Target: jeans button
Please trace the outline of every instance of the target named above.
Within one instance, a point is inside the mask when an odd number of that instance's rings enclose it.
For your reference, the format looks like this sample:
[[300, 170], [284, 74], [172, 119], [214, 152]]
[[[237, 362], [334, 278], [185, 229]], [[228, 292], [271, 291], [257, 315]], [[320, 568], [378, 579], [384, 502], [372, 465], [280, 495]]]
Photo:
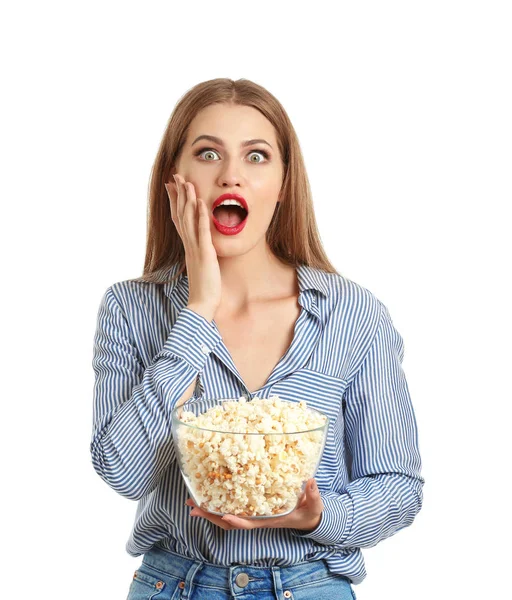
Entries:
[[249, 582], [249, 578], [247, 574], [245, 573], [241, 573], [239, 574], [238, 574], [235, 580], [236, 584], [240, 587], [243, 588], [247, 586]]

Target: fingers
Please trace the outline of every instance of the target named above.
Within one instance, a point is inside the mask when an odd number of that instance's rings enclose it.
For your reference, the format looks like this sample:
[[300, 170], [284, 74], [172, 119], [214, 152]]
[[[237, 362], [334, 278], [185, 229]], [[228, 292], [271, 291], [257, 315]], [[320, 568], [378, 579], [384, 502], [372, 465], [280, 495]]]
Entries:
[[182, 236], [181, 227], [180, 222], [178, 216], [178, 212], [177, 205], [178, 207], [179, 188], [177, 182], [166, 182], [165, 186], [169, 199], [171, 218], [181, 238]]
[[307, 503], [307, 496], [305, 492], [301, 495], [301, 496], [297, 505], [297, 508], [299, 508], [303, 506]]
[[185, 504], [193, 508], [190, 514], [193, 517], [200, 517], [205, 518], [216, 525], [226, 530], [239, 529], [252, 529], [253, 525], [251, 521], [239, 518], [233, 515], [226, 515], [222, 517], [212, 514], [199, 508], [190, 497], [185, 503]]
[[190, 182], [186, 182], [181, 175], [174, 175], [176, 191], [176, 200], [170, 191], [172, 184], [166, 185], [171, 205], [171, 215], [181, 237], [184, 242], [197, 246], [201, 239], [205, 239], [205, 230], [209, 232], [209, 219], [206, 208], [203, 201], [197, 197], [194, 185]]
[[193, 517], [200, 517], [205, 518], [216, 525], [226, 530], [231, 530], [235, 528], [235, 527], [221, 517], [219, 516], [213, 515], [195, 506], [189, 514]]
[[198, 211], [199, 209], [198, 232], [198, 240], [200, 248], [205, 250], [212, 245], [212, 232], [211, 227], [210, 216], [207, 205], [203, 200], [199, 198], [198, 200], [199, 204]]
[[257, 528], [253, 521], [249, 520], [249, 519], [237, 517], [233, 515], [227, 515], [222, 518], [222, 522], [228, 524], [228, 529], [252, 529]]
[[182, 219], [183, 209], [185, 202], [185, 195], [186, 195], [184, 187], [184, 181], [177, 174], [173, 176], [175, 180], [177, 192], [176, 209], [176, 215], [181, 228], [182, 223]]
[[183, 209], [182, 222], [183, 231], [188, 237], [190, 241], [197, 245], [198, 232], [197, 221], [197, 200], [194, 185], [189, 182], [185, 182], [184, 184], [186, 196], [185, 204]]

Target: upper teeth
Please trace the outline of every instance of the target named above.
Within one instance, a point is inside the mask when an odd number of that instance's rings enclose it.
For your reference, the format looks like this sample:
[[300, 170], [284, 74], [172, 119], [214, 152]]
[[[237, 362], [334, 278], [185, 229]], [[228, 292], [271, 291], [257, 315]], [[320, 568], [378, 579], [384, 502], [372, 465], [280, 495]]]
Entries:
[[244, 208], [242, 204], [238, 201], [234, 199], [226, 199], [217, 206], [228, 205], [236, 205], [241, 207]]

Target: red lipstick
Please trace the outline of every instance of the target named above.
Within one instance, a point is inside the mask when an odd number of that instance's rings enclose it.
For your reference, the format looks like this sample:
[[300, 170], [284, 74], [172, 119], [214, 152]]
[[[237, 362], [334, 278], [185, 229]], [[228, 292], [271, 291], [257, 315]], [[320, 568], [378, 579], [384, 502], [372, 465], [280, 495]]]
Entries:
[[[247, 222], [247, 217], [249, 212], [246, 200], [240, 195], [232, 193], [227, 193], [218, 197], [214, 202], [212, 208], [213, 223], [216, 229], [221, 233], [225, 235], [235, 235], [241, 232], [244, 228]], [[247, 213], [246, 217], [237, 225], [233, 227], [229, 227], [221, 224], [213, 214], [214, 209], [227, 199], [233, 199], [239, 201]]]

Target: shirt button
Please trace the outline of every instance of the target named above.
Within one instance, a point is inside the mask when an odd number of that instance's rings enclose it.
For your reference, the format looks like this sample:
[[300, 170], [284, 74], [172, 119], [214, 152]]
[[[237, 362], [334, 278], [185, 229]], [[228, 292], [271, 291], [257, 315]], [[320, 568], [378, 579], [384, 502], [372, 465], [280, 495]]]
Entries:
[[202, 352], [205, 354], [208, 354], [210, 351], [208, 347], [204, 344], [202, 343], [200, 347]]
[[249, 582], [249, 578], [247, 574], [245, 573], [241, 573], [239, 574], [238, 574], [235, 580], [236, 584], [240, 587], [243, 588], [247, 586]]

